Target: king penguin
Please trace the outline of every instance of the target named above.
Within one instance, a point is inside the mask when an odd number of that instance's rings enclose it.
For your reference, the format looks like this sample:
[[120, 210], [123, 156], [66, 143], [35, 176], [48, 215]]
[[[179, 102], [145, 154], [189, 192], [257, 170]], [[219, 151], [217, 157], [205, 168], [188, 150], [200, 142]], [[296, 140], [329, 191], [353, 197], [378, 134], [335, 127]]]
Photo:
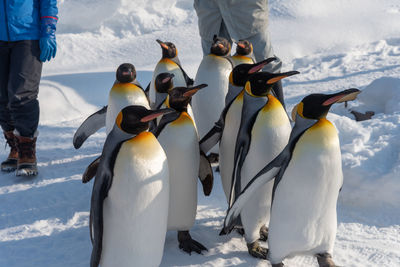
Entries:
[[[195, 79], [196, 84], [208, 84], [209, 89], [198, 92], [192, 99], [192, 106], [200, 138], [204, 137], [207, 132], [213, 127], [214, 122], [218, 121], [220, 115], [225, 105], [225, 98], [228, 91], [229, 81], [229, 76], [232, 70], [232, 63], [230, 57], [231, 45], [225, 38], [215, 36], [210, 50], [210, 54], [204, 56], [199, 66]], [[218, 149], [215, 149], [211, 152], [216, 153]]]
[[[291, 132], [288, 143], [281, 152], [254, 176], [240, 194], [233, 205], [228, 211], [221, 234], [229, 233], [237, 217], [245, 207], [248, 202], [259, 189], [274, 178], [268, 240], [268, 258], [273, 267], [283, 266], [282, 260], [300, 254], [315, 255], [320, 266], [329, 267], [334, 267], [332, 256], [337, 227], [337, 217], [336, 206], [339, 192], [343, 184], [343, 180], [340, 145], [337, 131], [333, 124], [325, 118], [331, 106], [336, 103], [354, 100], [360, 91], [356, 89], [348, 89], [334, 94], [312, 94], [305, 97], [295, 108], [292, 114], [295, 124]], [[263, 258], [267, 257], [266, 251], [264, 252]]]
[[[158, 74], [155, 80], [156, 101], [153, 107], [154, 109], [164, 108], [168, 106], [168, 92], [174, 88], [174, 82], [173, 80], [175, 76], [173, 73], [164, 72], [166, 73], [162, 73]], [[190, 118], [194, 119], [194, 117], [191, 105], [188, 102], [187, 107], [187, 113], [192, 117]], [[157, 118], [157, 123], [159, 122], [160, 118]], [[196, 126], [195, 122], [194, 125]]]
[[170, 197], [168, 219], [168, 230], [178, 230], [178, 237], [179, 247], [189, 254], [193, 251], [200, 253], [207, 248], [192, 238], [189, 232], [195, 221], [197, 206], [197, 179], [200, 178], [203, 186], [203, 190], [206, 195], [209, 195], [211, 191], [213, 175], [212, 169], [204, 154], [200, 155], [198, 134], [193, 120], [186, 110], [193, 94], [208, 85], [202, 84], [192, 87], [175, 87], [169, 91], [168, 107], [175, 109], [176, 112], [163, 116], [158, 126], [155, 130], [155, 134], [166, 153], [169, 167], [170, 189]]
[[116, 79], [109, 93], [108, 101], [108, 105], [104, 107], [87, 118], [76, 131], [73, 138], [73, 144], [76, 149], [79, 149], [88, 137], [96, 132], [101, 128], [105, 126], [107, 135], [112, 130], [116, 117], [120, 110], [125, 107], [131, 105], [141, 105], [147, 108], [150, 108], [149, 102], [140, 84], [137, 80], [135, 67], [129, 63], [123, 63], [118, 68], [116, 72]]
[[156, 110], [149, 110], [142, 106], [127, 106], [118, 113], [113, 129], [108, 135], [102, 151], [99, 166], [97, 170], [91, 198], [90, 219], [90, 231], [93, 247], [90, 265], [94, 267], [100, 265], [104, 267], [111, 266], [139, 266], [159, 266], [162, 257], [168, 217], [169, 191], [169, 173], [167, 159], [163, 149], [153, 134], [146, 131], [149, 126], [149, 121], [165, 113], [172, 112], [172, 109]]
[[148, 86], [147, 85], [146, 92], [148, 93], [151, 104], [156, 103], [156, 94], [155, 83], [156, 77], [160, 74], [165, 72], [174, 74], [174, 86], [181, 86], [185, 87], [188, 86], [193, 85], [193, 81], [186, 73], [182, 67], [180, 61], [178, 57], [178, 51], [176, 47], [173, 43], [169, 42], [164, 42], [158, 39], [156, 41], [160, 44], [162, 51], [162, 57], [155, 67], [153, 74], [152, 79]]
[[233, 62], [234, 66], [236, 66], [240, 64], [251, 64], [256, 62], [253, 52], [253, 47], [251, 43], [247, 40], [239, 40], [236, 44], [236, 53], [231, 57]]
[[241, 64], [235, 67], [231, 73], [229, 78], [230, 84], [229, 91], [227, 95], [227, 104], [222, 112], [219, 120], [200, 142], [200, 148], [206, 154], [215, 144], [219, 142], [219, 154], [220, 152], [219, 163], [220, 171], [223, 187], [228, 202], [229, 204], [229, 198], [231, 186], [231, 179], [233, 170], [234, 152], [237, 136], [239, 130], [244, 96], [244, 86], [248, 80], [249, 76], [259, 71], [267, 64], [275, 60], [275, 58], [269, 58], [258, 63], [250, 64]]

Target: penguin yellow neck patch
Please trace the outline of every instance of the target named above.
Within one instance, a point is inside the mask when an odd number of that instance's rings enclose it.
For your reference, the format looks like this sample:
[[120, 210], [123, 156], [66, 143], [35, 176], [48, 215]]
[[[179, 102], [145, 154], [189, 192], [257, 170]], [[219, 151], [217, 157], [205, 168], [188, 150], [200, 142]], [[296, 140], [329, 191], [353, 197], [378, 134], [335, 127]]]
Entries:
[[269, 112], [273, 110], [281, 108], [282, 110], [283, 108], [279, 100], [276, 99], [273, 95], [269, 94], [266, 96], [268, 97], [268, 101], [264, 107], [263, 106], [262, 112]]
[[168, 58], [163, 58], [158, 62], [160, 63], [170, 65], [177, 65], [174, 61]]
[[138, 91], [136, 92], [143, 91], [137, 85], [130, 83], [115, 83], [111, 90], [112, 91], [116, 93], [120, 93], [123, 94], [131, 92], [133, 92]]
[[241, 55], [236, 55], [232, 57], [235, 60], [237, 60], [241, 62], [242, 63], [252, 64], [253, 62], [253, 60], [249, 57]]
[[245, 85], [245, 89], [246, 93], [253, 97], [258, 97], [252, 93], [251, 90], [251, 84], [248, 80]]
[[186, 112], [182, 112], [180, 116], [176, 120], [171, 123], [171, 125], [176, 126], [177, 126], [189, 123], [192, 124], [193, 124], [193, 121], [189, 114]]

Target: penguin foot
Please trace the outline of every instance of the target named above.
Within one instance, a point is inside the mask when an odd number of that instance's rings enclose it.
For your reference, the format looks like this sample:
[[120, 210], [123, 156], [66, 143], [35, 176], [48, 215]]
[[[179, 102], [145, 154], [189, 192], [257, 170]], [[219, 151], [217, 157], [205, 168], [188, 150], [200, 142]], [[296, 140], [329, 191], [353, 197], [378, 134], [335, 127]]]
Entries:
[[219, 161], [219, 154], [215, 153], [210, 153], [207, 157], [209, 161], [211, 164], [214, 163], [218, 163]]
[[259, 241], [255, 241], [255, 242], [248, 244], [247, 245], [249, 254], [253, 256], [254, 257], [262, 259], [267, 259], [267, 257], [268, 249], [266, 248], [261, 247], [258, 242]]
[[193, 251], [199, 254], [201, 254], [203, 250], [208, 251], [208, 249], [200, 243], [195, 240], [191, 238], [189, 231], [178, 231], [178, 234], [179, 248], [186, 252], [187, 252], [190, 256]]
[[277, 264], [272, 264], [272, 267], [283, 267], [284, 265], [282, 262]]
[[268, 237], [268, 229], [265, 225], [261, 227], [260, 230], [260, 236], [259, 240], [262, 241], [267, 241]]
[[319, 266], [320, 267], [337, 267], [334, 262], [333, 263], [332, 256], [328, 253], [319, 253], [321, 254], [316, 254], [317, 259]]

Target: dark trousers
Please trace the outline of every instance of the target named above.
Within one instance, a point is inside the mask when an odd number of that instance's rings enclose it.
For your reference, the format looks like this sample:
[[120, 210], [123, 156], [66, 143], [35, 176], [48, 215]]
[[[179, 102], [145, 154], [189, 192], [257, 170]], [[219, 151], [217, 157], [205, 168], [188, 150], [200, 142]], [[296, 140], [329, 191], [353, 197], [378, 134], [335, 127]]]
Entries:
[[23, 40], [25, 41], [5, 42], [0, 40], [0, 125], [4, 131], [10, 131], [16, 129], [21, 136], [29, 137], [33, 137], [37, 129], [39, 120], [39, 104], [37, 98], [42, 69], [42, 63], [39, 59], [40, 53], [39, 42], [36, 40]]

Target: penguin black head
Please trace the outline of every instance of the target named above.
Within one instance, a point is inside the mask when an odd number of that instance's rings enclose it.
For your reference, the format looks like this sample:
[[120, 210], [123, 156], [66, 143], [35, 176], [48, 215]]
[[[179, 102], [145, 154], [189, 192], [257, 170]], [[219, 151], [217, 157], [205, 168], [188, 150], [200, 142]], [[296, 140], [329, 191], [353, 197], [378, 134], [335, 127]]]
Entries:
[[239, 55], [247, 56], [253, 52], [253, 47], [251, 43], [247, 40], [240, 40], [235, 44], [237, 44], [236, 49], [236, 53]]
[[153, 110], [149, 110], [142, 106], [136, 105], [132, 105], [126, 107], [121, 110], [117, 116], [116, 121], [117, 126], [123, 131], [127, 133], [136, 135], [148, 129], [149, 127], [149, 122], [161, 115], [175, 111], [169, 108], [165, 109]]
[[161, 40], [157, 39], [156, 41], [159, 43], [162, 49], [162, 58], [172, 58], [176, 57], [178, 53], [177, 50], [176, 46], [172, 43], [170, 42], [162, 42]]
[[210, 52], [215, 55], [220, 56], [228, 56], [231, 50], [231, 46], [227, 39], [226, 39], [222, 37], [217, 37], [217, 35], [214, 35], [213, 40], [213, 41]]
[[351, 101], [355, 99], [357, 95], [361, 92], [360, 90], [355, 88], [351, 88], [334, 94], [311, 94], [303, 98], [303, 100], [297, 105], [295, 107], [292, 113], [292, 117], [295, 117], [295, 112], [304, 118], [317, 120], [326, 117], [327, 114], [330, 108], [333, 104], [347, 101]]
[[245, 89], [247, 93], [255, 97], [258, 97], [265, 96], [269, 93], [272, 88], [274, 84], [282, 79], [300, 73], [297, 71], [289, 71], [291, 72], [279, 73], [259, 72], [250, 75], [248, 80], [245, 85]]
[[173, 83], [172, 79], [174, 76], [174, 74], [170, 73], [162, 73], [158, 74], [155, 80], [155, 88], [158, 93], [168, 93], [168, 89], [169, 90], [173, 88]]
[[201, 84], [196, 86], [190, 87], [176, 87], [168, 91], [169, 97], [169, 106], [174, 109], [180, 112], [185, 111], [187, 111], [187, 106], [190, 102], [191, 101], [191, 97], [199, 90], [203, 88], [209, 86], [206, 84]]
[[230, 83], [236, 86], [244, 86], [246, 82], [248, 79], [249, 75], [253, 74], [261, 70], [264, 66], [273, 61], [277, 59], [273, 57], [267, 59], [257, 63], [251, 64], [241, 64], [236, 66], [232, 71], [229, 78], [230, 79]]
[[118, 68], [116, 72], [116, 80], [122, 83], [129, 83], [135, 80], [136, 76], [136, 72], [135, 68], [132, 64], [128, 63], [122, 63]]

